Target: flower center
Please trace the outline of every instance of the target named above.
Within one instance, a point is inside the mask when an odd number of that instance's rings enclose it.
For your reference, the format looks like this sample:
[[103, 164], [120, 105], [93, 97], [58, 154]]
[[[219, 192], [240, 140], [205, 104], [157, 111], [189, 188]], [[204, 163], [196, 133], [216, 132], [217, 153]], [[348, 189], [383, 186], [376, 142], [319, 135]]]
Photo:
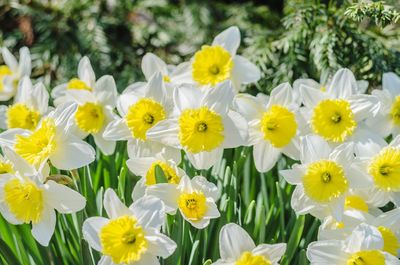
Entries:
[[22, 157], [29, 163], [35, 166], [39, 166], [43, 161], [47, 160], [50, 155], [55, 151], [56, 147], [56, 128], [53, 120], [49, 118], [42, 120], [41, 127], [37, 129], [29, 136], [16, 135], [16, 142], [14, 147], [16, 152]]
[[359, 210], [364, 212], [368, 212], [369, 208], [367, 203], [361, 197], [354, 195], [350, 196], [347, 196], [345, 200], [345, 208], [348, 209], [350, 208]]
[[4, 90], [4, 86], [3, 81], [4, 77], [8, 75], [12, 75], [12, 71], [11, 70], [8, 66], [4, 65], [1, 65], [0, 68], [0, 92]]
[[7, 125], [9, 129], [14, 128], [19, 128], [23, 129], [34, 130], [36, 127], [40, 119], [40, 113], [37, 111], [33, 109], [22, 103], [18, 103], [9, 107], [7, 111]]
[[335, 142], [341, 142], [345, 141], [348, 137], [352, 135], [357, 125], [357, 124], [354, 118], [354, 114], [350, 107], [350, 105], [348, 101], [341, 99], [328, 99], [326, 100], [322, 100], [314, 109], [311, 121], [311, 127], [314, 132], [327, 140]]
[[171, 81], [170, 77], [168, 75], [164, 75], [163, 77], [163, 81], [166, 83], [170, 83]]
[[396, 96], [396, 97], [393, 104], [392, 105], [390, 113], [390, 115], [394, 124], [399, 126], [400, 124], [400, 96]]
[[231, 72], [233, 68], [233, 61], [229, 52], [220, 46], [210, 46], [204, 45], [200, 51], [196, 52], [192, 66], [192, 73], [193, 79], [197, 82], [202, 85], [214, 85], [223, 81], [230, 78]]
[[325, 202], [329, 202], [338, 197], [342, 195], [348, 188], [348, 182], [344, 174], [343, 168], [340, 165], [333, 161], [325, 160], [321, 160], [308, 165], [305, 175], [303, 177], [303, 183], [305, 192], [309, 197], [315, 201], [324, 203]]
[[178, 201], [178, 205], [181, 211], [186, 217], [192, 221], [199, 221], [203, 218], [207, 211], [206, 199], [205, 195], [201, 192], [195, 192], [191, 193], [184, 193], [179, 196]]
[[388, 228], [383, 226], [379, 226], [378, 229], [380, 232], [384, 241], [384, 244], [383, 251], [385, 251], [395, 256], [397, 256], [398, 251], [400, 247], [400, 244], [395, 234], [392, 230]]
[[178, 121], [180, 130], [178, 136], [182, 145], [190, 152], [197, 153], [204, 151], [211, 151], [221, 145], [224, 139], [224, 128], [221, 116], [215, 112], [206, 107], [202, 107], [198, 109], [188, 109], [183, 111]]
[[168, 164], [162, 161], [155, 161], [151, 166], [146, 175], [146, 185], [150, 186], [156, 184], [156, 174], [155, 169], [157, 165], [160, 166], [164, 173], [166, 178], [167, 178], [168, 183], [173, 184], [178, 184], [180, 180], [180, 178], [177, 174], [174, 168], [172, 167]]
[[104, 116], [103, 108], [101, 105], [94, 103], [88, 102], [83, 105], [79, 106], [75, 114], [75, 121], [78, 127], [83, 131], [87, 133], [98, 133], [103, 127], [105, 119], [105, 114]]
[[372, 176], [374, 180], [376, 186], [384, 190], [389, 191], [400, 191], [400, 150], [392, 147], [388, 147], [383, 149], [380, 153], [373, 158], [369, 166], [369, 172]]
[[236, 261], [235, 265], [270, 265], [272, 264], [270, 260], [269, 260], [263, 256], [259, 255], [254, 255], [250, 252], [246, 251], [247, 252], [243, 252], [239, 259]]
[[79, 79], [75, 78], [74, 78], [70, 80], [67, 85], [67, 89], [84, 90], [91, 91], [94, 90], [83, 81]]
[[278, 105], [274, 105], [266, 112], [265, 112], [261, 121], [261, 129], [264, 134], [264, 139], [268, 141], [275, 147], [280, 148], [285, 146], [290, 143], [291, 139], [295, 136], [297, 129], [297, 124], [294, 113], [290, 111], [285, 107]]
[[111, 257], [112, 261], [116, 264], [130, 264], [133, 262], [139, 261], [148, 248], [148, 243], [145, 237], [144, 231], [135, 218], [131, 216], [122, 216], [112, 220], [102, 228], [99, 235], [102, 247], [103, 254]]
[[129, 108], [125, 118], [127, 125], [132, 133], [133, 137], [143, 140], [146, 140], [146, 132], [151, 128], [157, 123], [162, 120], [166, 119], [166, 114], [163, 106], [159, 103], [151, 99], [147, 98], [143, 98]]
[[25, 223], [38, 223], [41, 219], [44, 204], [42, 191], [32, 182], [22, 182], [18, 179], [12, 179], [7, 182], [4, 187], [4, 194], [5, 202], [13, 215], [19, 220]]
[[347, 265], [385, 265], [385, 258], [384, 256], [380, 251], [376, 250], [366, 250], [364, 251], [360, 251], [356, 253], [353, 254], [347, 261]]

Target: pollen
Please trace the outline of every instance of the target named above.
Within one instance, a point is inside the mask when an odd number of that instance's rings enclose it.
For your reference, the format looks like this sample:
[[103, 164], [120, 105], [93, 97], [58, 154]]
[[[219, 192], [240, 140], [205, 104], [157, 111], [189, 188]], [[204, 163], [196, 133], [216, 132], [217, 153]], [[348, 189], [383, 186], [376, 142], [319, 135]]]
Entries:
[[169, 184], [177, 184], [180, 182], [180, 178], [177, 174], [174, 168], [167, 163], [162, 161], [155, 161], [151, 166], [146, 175], [146, 180], [145, 184], [149, 186], [157, 183], [156, 180], [156, 174], [155, 169], [157, 165], [160, 166], [164, 173]]
[[386, 147], [370, 161], [369, 170], [370, 175], [372, 175], [375, 185], [379, 188], [386, 191], [400, 191], [400, 150], [396, 148], [390, 147]]
[[144, 230], [133, 216], [122, 216], [112, 220], [101, 229], [100, 234], [100, 240], [102, 247], [102, 253], [110, 257], [115, 264], [130, 264], [139, 261], [146, 252], [148, 248], [148, 241], [146, 240]]
[[35, 183], [31, 182], [23, 182], [18, 179], [13, 179], [8, 181], [5, 185], [4, 190], [4, 194], [5, 202], [13, 215], [19, 220], [25, 223], [36, 223], [40, 221], [42, 215], [44, 203], [42, 190], [37, 187]]
[[198, 109], [188, 109], [183, 111], [178, 121], [180, 130], [178, 136], [182, 146], [192, 153], [198, 153], [204, 151], [211, 151], [221, 145], [224, 139], [224, 128], [221, 116], [215, 112], [206, 107], [202, 107]]
[[23, 129], [34, 130], [38, 124], [40, 119], [40, 113], [37, 111], [33, 109], [22, 103], [18, 103], [9, 107], [7, 111], [7, 125], [9, 129], [14, 128], [19, 128]]
[[193, 79], [197, 82], [202, 85], [214, 85], [230, 78], [233, 67], [233, 61], [231, 56], [229, 52], [220, 46], [210, 46], [204, 45], [200, 51], [196, 52], [192, 66], [192, 73]]
[[272, 265], [271, 261], [263, 256], [259, 255], [255, 255], [248, 251], [244, 252], [243, 252], [239, 259], [236, 261], [235, 265]]
[[18, 135], [16, 138], [16, 142], [14, 147], [16, 152], [29, 163], [34, 166], [38, 166], [44, 161], [48, 159], [51, 154], [55, 151], [56, 147], [56, 128], [53, 120], [49, 118], [42, 120], [40, 128], [37, 128], [30, 136], [26, 136]]
[[103, 111], [103, 107], [101, 105], [94, 103], [88, 102], [83, 105], [79, 106], [75, 114], [75, 121], [78, 127], [83, 131], [87, 133], [97, 133], [103, 128], [105, 120], [105, 116]]
[[282, 106], [278, 105], [273, 105], [268, 111], [264, 113], [261, 123], [261, 129], [264, 135], [264, 139], [270, 142], [274, 147], [281, 148], [289, 144], [292, 139], [295, 135], [297, 130], [297, 124], [294, 113], [290, 111], [286, 108]]
[[184, 193], [179, 196], [178, 200], [178, 204], [179, 208], [185, 217], [194, 222], [202, 220], [205, 215], [207, 211], [206, 199], [205, 195], [201, 192], [194, 192], [190, 193]]
[[348, 189], [348, 182], [344, 174], [344, 170], [340, 165], [333, 161], [327, 160], [321, 160], [308, 165], [305, 175], [303, 177], [303, 182], [305, 193], [312, 199], [317, 202], [324, 203], [329, 202], [345, 193]]
[[347, 265], [385, 265], [385, 258], [383, 254], [380, 251], [376, 250], [367, 250], [363, 251], [360, 251], [353, 254], [347, 261]]
[[75, 78], [74, 78], [70, 80], [67, 85], [67, 89], [84, 90], [91, 91], [94, 90], [83, 81], [79, 79]]
[[147, 139], [146, 136], [147, 131], [155, 125], [160, 121], [166, 119], [166, 113], [164, 107], [159, 103], [151, 99], [147, 98], [141, 99], [129, 108], [125, 118], [127, 125], [131, 132], [133, 137], [137, 138], [144, 141]]
[[354, 118], [354, 114], [350, 107], [350, 105], [348, 101], [341, 99], [326, 99], [328, 100], [323, 100], [314, 108], [311, 120], [311, 127], [314, 132], [329, 141], [340, 143], [346, 140], [350, 136], [351, 136], [356, 128], [357, 124]]

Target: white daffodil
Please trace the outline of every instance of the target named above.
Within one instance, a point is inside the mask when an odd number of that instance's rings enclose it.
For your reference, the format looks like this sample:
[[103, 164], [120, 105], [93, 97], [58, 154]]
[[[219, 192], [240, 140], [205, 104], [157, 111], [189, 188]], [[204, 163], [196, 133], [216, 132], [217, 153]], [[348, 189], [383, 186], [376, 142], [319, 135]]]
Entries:
[[132, 194], [133, 202], [145, 195], [147, 187], [153, 185], [157, 184], [156, 171], [156, 167], [159, 166], [162, 170], [165, 176], [167, 183], [172, 184], [179, 184], [180, 180], [186, 174], [183, 170], [177, 167], [177, 163], [172, 159], [167, 158], [166, 154], [160, 153], [153, 157], [141, 157], [128, 159], [126, 163], [129, 169], [136, 175], [142, 177], [136, 184], [133, 190]]
[[183, 84], [190, 76], [190, 72], [187, 71], [188, 67], [191, 65], [187, 62], [177, 65], [179, 66], [168, 65], [161, 59], [153, 53], [146, 53], [142, 59], [141, 67], [144, 75], [147, 81], [151, 80], [152, 76], [160, 72], [162, 75], [164, 83], [168, 86], [179, 85]]
[[319, 240], [343, 240], [350, 236], [352, 231], [361, 223], [365, 223], [376, 227], [381, 234], [384, 242], [382, 250], [387, 252], [395, 256], [399, 256], [400, 244], [400, 208], [397, 208], [390, 211], [383, 213], [376, 217], [362, 212], [353, 210], [345, 212], [342, 222], [338, 223], [330, 218], [328, 218], [321, 224], [318, 236]]
[[394, 256], [387, 252], [383, 251], [384, 247], [384, 241], [381, 233], [376, 227], [365, 224], [359, 224], [353, 231], [349, 237], [344, 240], [325, 240], [313, 242], [308, 246], [307, 253], [307, 257], [309, 260], [311, 265], [321, 265], [323, 264], [336, 265], [365, 264], [382, 265], [396, 265], [400, 264], [400, 260]]
[[153, 195], [161, 199], [165, 204], [167, 213], [174, 214], [178, 208], [185, 221], [186, 219], [193, 226], [199, 229], [203, 229], [209, 225], [211, 219], [218, 218], [220, 215], [216, 203], [215, 203], [219, 195], [217, 187], [213, 183], [209, 182], [202, 176], [197, 176], [192, 179], [184, 175], [177, 186], [177, 184], [162, 183], [153, 185], [147, 187], [147, 195]]
[[7, 48], [3, 47], [2, 50], [2, 54], [5, 65], [0, 65], [0, 101], [6, 101], [10, 99], [15, 95], [18, 85], [20, 79], [25, 76], [30, 76], [31, 72], [31, 61], [29, 49], [26, 47], [21, 48], [19, 54], [20, 55], [19, 62], [17, 60], [10, 52]]
[[321, 219], [327, 216], [332, 215], [336, 220], [340, 221], [344, 210], [346, 196], [349, 192], [350, 188], [368, 188], [371, 184], [371, 180], [364, 174], [353, 167], [354, 155], [353, 145], [349, 143], [342, 144], [334, 149], [331, 148], [328, 143], [318, 136], [309, 135], [302, 138], [300, 159], [301, 165], [296, 164], [291, 169], [279, 171], [285, 180], [296, 187], [291, 200], [291, 205], [297, 214], [304, 214], [309, 213]]
[[49, 95], [44, 85], [40, 82], [33, 86], [29, 77], [25, 76], [21, 80], [14, 100], [14, 104], [7, 106], [4, 105], [0, 106], [0, 128], [5, 129], [17, 128], [31, 130], [35, 129], [43, 116], [47, 113], [49, 108], [48, 103], [49, 99]]
[[57, 86], [51, 91], [51, 95], [54, 100], [54, 104], [57, 106], [64, 103], [73, 101], [67, 94], [66, 96], [66, 91], [70, 90], [74, 90], [93, 91], [96, 81], [96, 77], [88, 57], [84, 56], [80, 61], [78, 65], [78, 72], [77, 70], [78, 78], [73, 78], [68, 82]]
[[214, 165], [221, 159], [224, 148], [232, 148], [244, 145], [247, 137], [247, 122], [241, 115], [229, 109], [234, 96], [230, 81], [226, 81], [209, 90], [205, 93], [193, 86], [189, 85], [179, 87], [174, 90], [174, 103], [176, 108], [173, 117], [169, 119], [161, 121], [147, 132], [148, 138], [179, 149], [184, 149], [189, 159], [196, 169], [207, 169]]
[[305, 120], [309, 122], [311, 132], [322, 137], [331, 144], [336, 145], [345, 142], [354, 142], [357, 147], [368, 142], [383, 142], [382, 138], [372, 132], [364, 123], [366, 118], [377, 115], [380, 108], [379, 100], [376, 96], [361, 94], [353, 74], [349, 69], [340, 69], [334, 75], [325, 92], [305, 84], [300, 85], [299, 89], [302, 100], [305, 107], [302, 111]]
[[381, 109], [378, 115], [374, 117], [368, 117], [367, 122], [371, 129], [378, 133], [383, 137], [391, 135], [395, 136], [400, 134], [400, 77], [395, 74], [396, 73], [384, 73], [382, 79], [382, 90], [377, 89], [372, 91], [372, 94], [377, 96], [381, 103]]
[[37, 168], [44, 162], [48, 160], [57, 168], [63, 170], [69, 170], [79, 168], [89, 164], [95, 160], [95, 152], [92, 146], [77, 137], [71, 133], [72, 123], [71, 119], [76, 109], [76, 104], [72, 104], [65, 108], [61, 106], [53, 111], [40, 122], [36, 129], [32, 131], [20, 129], [10, 129], [0, 134], [0, 143], [10, 147], [30, 164]]
[[182, 76], [190, 76], [191, 78], [187, 80], [182, 77], [182, 83], [194, 83], [199, 86], [206, 87], [214, 87], [218, 84], [226, 80], [231, 80], [236, 91], [240, 91], [243, 90], [242, 84], [248, 84], [256, 82], [260, 79], [261, 74], [258, 67], [247, 59], [241, 56], [236, 54], [238, 48], [240, 44], [240, 31], [235, 25], [223, 31], [215, 37], [211, 46], [207, 45], [202, 46], [201, 50], [195, 53], [190, 62], [190, 67], [187, 68], [189, 75], [182, 73]]
[[11, 224], [32, 224], [32, 235], [42, 246], [48, 246], [50, 240], [54, 232], [56, 221], [56, 217], [55, 210], [62, 214], [67, 214], [74, 213], [83, 209], [86, 204], [86, 199], [77, 192], [63, 185], [47, 179], [48, 176], [42, 174], [41, 172], [48, 172], [48, 170], [41, 170], [48, 165], [44, 161], [40, 168], [41, 173], [37, 171], [23, 159], [21, 158], [9, 148], [3, 148], [3, 151], [13, 166], [12, 171], [5, 174], [1, 175], [0, 186], [0, 211], [3, 217]]
[[389, 145], [387, 144], [370, 143], [365, 145], [356, 152], [359, 161], [356, 161], [355, 165], [359, 170], [364, 172], [373, 180], [369, 189], [365, 192], [369, 194], [374, 194], [374, 196], [381, 197], [384, 205], [390, 201], [391, 201], [400, 207], [400, 136], [397, 136]]
[[234, 105], [236, 110], [247, 120], [248, 124], [249, 136], [248, 145], [253, 146], [253, 154], [255, 165], [258, 171], [263, 172], [269, 171], [276, 163], [280, 157], [281, 153], [286, 155], [295, 160], [299, 160], [299, 138], [298, 133], [300, 124], [296, 115], [299, 105], [293, 95], [292, 89], [288, 83], [284, 83], [273, 89], [270, 96], [266, 101], [262, 101], [260, 97], [256, 97], [246, 94], [240, 94], [236, 95]]
[[135, 202], [128, 208], [123, 204], [112, 189], [107, 189], [104, 196], [104, 206], [109, 218], [99, 217], [91, 217], [84, 221], [83, 228], [83, 236], [92, 248], [102, 253], [103, 256], [97, 265], [160, 265], [159, 261], [157, 257], [167, 258], [176, 250], [176, 243], [159, 231], [164, 222], [165, 217], [164, 204], [157, 198], [150, 196], [144, 197]]
[[92, 91], [71, 89], [66, 91], [65, 95], [72, 100], [77, 103], [78, 106], [73, 119], [78, 131], [76, 135], [80, 135], [82, 139], [87, 137], [90, 133], [92, 135], [96, 144], [104, 154], [109, 155], [113, 153], [115, 149], [116, 143], [115, 141], [104, 139], [103, 134], [108, 124], [118, 118], [116, 114], [113, 111], [116, 105], [117, 95], [117, 91], [115, 82], [112, 76], [106, 75], [97, 80]]
[[115, 141], [124, 140], [128, 140], [128, 154], [130, 158], [153, 156], [161, 152], [165, 152], [176, 161], [180, 161], [180, 150], [156, 142], [146, 136], [148, 130], [162, 121], [169, 118], [173, 109], [173, 105], [167, 94], [165, 86], [163, 82], [161, 73], [156, 73], [143, 89], [139, 87], [137, 90], [130, 90], [121, 94], [118, 99], [117, 104], [117, 109], [121, 117], [116, 118], [108, 124], [103, 135], [106, 140]]
[[238, 225], [233, 223], [231, 223], [223, 226], [220, 233], [219, 241], [219, 245], [221, 258], [211, 265], [257, 265], [277, 265], [286, 250], [286, 244], [282, 243], [270, 245], [271, 244], [261, 244], [257, 246], [245, 230]]

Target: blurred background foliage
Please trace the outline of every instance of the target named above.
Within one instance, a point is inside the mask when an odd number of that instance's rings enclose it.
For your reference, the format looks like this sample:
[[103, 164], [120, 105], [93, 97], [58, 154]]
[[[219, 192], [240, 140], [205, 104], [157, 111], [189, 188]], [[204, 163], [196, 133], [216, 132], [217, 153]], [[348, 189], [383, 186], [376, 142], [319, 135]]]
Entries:
[[355, 72], [358, 79], [367, 79], [373, 85], [379, 85], [382, 72], [391, 71], [400, 72], [400, 33], [398, 8], [400, 1], [386, 1], [353, 3], [349, 1], [304, 1], [294, 0], [252, 1], [248, 0], [234, 1], [222, 0], [218, 1], [164, 0], [44, 0], [18, 1], [2, 0], [0, 6], [0, 46], [8, 46], [15, 54], [19, 47], [26, 45], [31, 49], [34, 69], [32, 78], [40, 78], [50, 88], [75, 76], [78, 61], [84, 55], [88, 55], [98, 76], [111, 73], [116, 79], [120, 92], [130, 83], [143, 79], [140, 66], [142, 56], [147, 52], [153, 52], [169, 63], [174, 64], [190, 59], [194, 52], [204, 44], [210, 43], [215, 35], [229, 26], [236, 25], [240, 28], [243, 40], [240, 52], [258, 64], [264, 76], [257, 85], [251, 88], [267, 92], [280, 83], [286, 81], [291, 82], [300, 77], [309, 77], [319, 80], [322, 75], [323, 81], [339, 67], [348, 67]]

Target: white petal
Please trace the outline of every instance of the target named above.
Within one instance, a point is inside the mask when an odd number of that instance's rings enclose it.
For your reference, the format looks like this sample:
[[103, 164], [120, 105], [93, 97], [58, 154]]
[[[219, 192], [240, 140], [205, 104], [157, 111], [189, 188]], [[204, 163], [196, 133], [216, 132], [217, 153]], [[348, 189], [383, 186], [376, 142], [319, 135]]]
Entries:
[[202, 176], [196, 176], [191, 180], [193, 188], [199, 190], [203, 192], [206, 197], [210, 197], [215, 201], [217, 201], [219, 196], [218, 189], [216, 185], [214, 183], [207, 181], [207, 179]]
[[208, 197], [206, 202], [207, 210], [207, 211], [204, 217], [204, 219], [210, 219], [219, 218], [221, 215], [216, 204], [213, 199], [209, 198]]
[[56, 168], [63, 170], [67, 170], [76, 169], [87, 165], [91, 163], [95, 160], [95, 151], [93, 147], [87, 143], [73, 136], [71, 136], [61, 141], [57, 141], [57, 147], [56, 151], [52, 154], [49, 159]]
[[321, 138], [321, 137], [313, 135], [306, 135], [308, 136], [304, 136], [301, 140], [301, 159], [302, 163], [309, 163], [323, 159], [328, 159], [331, 151], [331, 149], [328, 143]]
[[296, 164], [294, 165], [293, 165], [292, 169], [280, 170], [279, 173], [282, 177], [283, 176], [286, 181], [292, 185], [296, 185], [300, 184], [305, 173], [305, 170], [306, 172], [304, 165], [303, 167], [297, 164]]
[[42, 214], [41, 219], [39, 223], [33, 223], [32, 226], [32, 235], [38, 242], [40, 244], [43, 246], [48, 246], [50, 240], [54, 232], [56, 223], [56, 215], [54, 210], [47, 207], [45, 207]]
[[273, 89], [271, 92], [270, 98], [269, 105], [276, 105], [274, 104], [285, 106], [289, 106], [293, 104], [294, 98], [293, 100], [293, 95], [292, 88], [289, 83], [283, 83]]
[[115, 81], [113, 77], [109, 75], [105, 75], [100, 78], [96, 83], [94, 89], [94, 93], [98, 101], [102, 103], [103, 105], [108, 106], [115, 107], [116, 105], [117, 97], [118, 95], [116, 86]]
[[145, 178], [141, 178], [135, 185], [133, 189], [132, 194], [131, 194], [133, 202], [134, 202], [141, 198], [145, 196], [146, 191], [147, 187], [145, 184]]
[[126, 123], [125, 119], [120, 119], [120, 118], [112, 121], [108, 124], [104, 131], [103, 135], [104, 139], [111, 141], [126, 140], [128, 140], [132, 138], [132, 134], [129, 129]]
[[292, 195], [291, 202], [291, 206], [298, 216], [299, 215], [303, 215], [309, 213], [317, 217], [320, 217], [321, 213], [320, 214], [320, 209], [313, 203], [309, 197], [305, 194], [304, 189], [302, 185], [297, 185]]
[[155, 256], [159, 256], [165, 259], [166, 258], [173, 254], [176, 249], [177, 246], [175, 242], [168, 237], [166, 235], [162, 234], [155, 229], [147, 229], [146, 234], [145, 239], [146, 237], [148, 244], [149, 242], [148, 250], [151, 254]]
[[234, 148], [240, 146], [246, 145], [248, 137], [248, 130], [247, 121], [238, 113], [233, 111], [229, 111], [227, 116], [223, 118], [224, 130], [224, 137], [223, 148]]
[[243, 56], [237, 55], [233, 58], [234, 65], [232, 71], [232, 77], [235, 81], [235, 83], [239, 85], [244, 84], [248, 84], [257, 82], [261, 77], [261, 73], [258, 67], [253, 63]]
[[16, 92], [14, 103], [22, 103], [26, 104], [31, 107], [35, 107], [36, 110], [36, 106], [33, 106], [32, 101], [33, 86], [31, 81], [29, 77], [27, 76], [25, 76], [21, 78], [18, 84], [17, 94]]
[[347, 255], [344, 253], [342, 241], [336, 240], [328, 240], [324, 241], [318, 241], [310, 243], [307, 249], [307, 257], [311, 264], [316, 264], [321, 265], [346, 264], [347, 259]]
[[280, 150], [272, 146], [269, 142], [263, 141], [262, 141], [253, 146], [253, 154], [254, 162], [256, 167], [259, 172], [266, 172], [273, 168], [278, 160], [281, 153]]
[[378, 134], [382, 137], [388, 137], [391, 132], [393, 125], [390, 115], [387, 115], [379, 114], [375, 117], [370, 117], [370, 118], [366, 120], [366, 124], [367, 124], [369, 128]]
[[378, 97], [377, 97], [373, 95], [354, 95], [349, 98], [349, 103], [357, 121], [360, 121], [369, 117], [377, 115], [380, 109], [380, 105]]
[[126, 163], [128, 167], [132, 172], [133, 173], [138, 176], [142, 176], [145, 177], [152, 164], [157, 161], [157, 159], [153, 157], [137, 157], [139, 158], [129, 159], [126, 162]]
[[112, 219], [125, 215], [131, 215], [132, 213], [121, 201], [113, 189], [109, 188], [105, 191], [104, 198], [104, 202], [103, 204], [106, 211], [110, 219]]
[[166, 63], [153, 53], [147, 53], [143, 56], [142, 61], [141, 68], [146, 80], [150, 80], [150, 79], [155, 73], [160, 72], [164, 75], [168, 75], [167, 67]]
[[201, 169], [208, 169], [210, 168], [217, 163], [222, 159], [223, 152], [223, 148], [215, 148], [215, 149], [209, 152], [203, 151], [205, 152], [200, 152], [195, 154], [186, 152], [187, 157], [195, 168], [200, 170]]
[[[154, 256], [150, 254], [144, 253], [146, 254], [142, 255], [140, 260], [128, 265], [160, 265], [160, 263], [156, 256]], [[116, 263], [115, 265], [117, 265]]]
[[300, 85], [299, 89], [303, 104], [308, 108], [312, 109], [313, 108], [321, 101], [328, 98], [328, 94], [327, 93], [317, 89], [313, 87], [310, 87], [306, 85], [302, 84], [303, 85]]
[[96, 264], [99, 265], [115, 265], [115, 263], [113, 263], [111, 257], [107, 256], [102, 256], [98, 263]]
[[105, 140], [102, 134], [95, 134], [93, 135], [96, 146], [101, 150], [103, 154], [107, 155], [111, 155], [114, 153], [116, 145], [116, 142], [112, 140]]
[[59, 213], [68, 214], [77, 212], [81, 210], [85, 207], [86, 203], [86, 199], [79, 193], [63, 185], [57, 183], [49, 179], [44, 186], [45, 190], [45, 201], [52, 207], [56, 209]]
[[6, 130], [8, 128], [7, 121], [7, 116], [8, 106], [4, 105], [0, 105], [0, 129]]
[[12, 71], [17, 71], [18, 69], [18, 63], [16, 59], [6, 47], [3, 47], [1, 51], [2, 51], [2, 55], [3, 59], [6, 64], [11, 70]]
[[87, 241], [91, 248], [96, 249], [94, 250], [101, 251], [101, 248], [102, 249], [100, 240], [99, 235], [102, 228], [105, 225], [109, 222], [109, 219], [102, 217], [90, 217], [84, 221], [82, 230], [84, 239]]
[[346, 247], [346, 251], [351, 253], [356, 252], [362, 250], [374, 250], [383, 248], [383, 239], [381, 234], [377, 228], [366, 224], [361, 224], [355, 228], [349, 238], [345, 241]]
[[232, 103], [234, 96], [234, 94], [231, 83], [229, 80], [221, 83], [216, 86], [215, 88], [207, 90], [207, 91], [203, 99], [200, 104], [202, 106], [207, 106], [207, 107], [221, 115], [225, 115], [228, 111], [230, 106]]
[[220, 255], [223, 260], [228, 260], [232, 259], [236, 260], [240, 257], [243, 252], [248, 251], [252, 251], [256, 247], [253, 241], [246, 231], [237, 224], [231, 223], [223, 226], [220, 233], [219, 241]]
[[287, 156], [294, 160], [300, 160], [300, 140], [298, 136], [295, 136], [288, 144], [281, 149], [281, 152], [285, 154]]
[[175, 105], [178, 109], [180, 111], [182, 111], [186, 109], [194, 109], [199, 108], [203, 98], [205, 96], [201, 90], [194, 86], [188, 85], [183, 85], [179, 87], [175, 87], [173, 96]]
[[337, 71], [333, 77], [332, 81], [329, 86], [327, 92], [330, 94], [335, 96], [335, 98], [347, 98], [357, 93], [358, 89], [356, 80], [353, 74], [349, 69], [343, 68]]
[[178, 138], [179, 131], [178, 124], [178, 120], [176, 119], [166, 119], [168, 120], [163, 120], [159, 122], [153, 127], [148, 130], [146, 134], [147, 138], [152, 140], [155, 141], [163, 143], [163, 144], [177, 148], [180, 148], [180, 142]]
[[137, 103], [137, 102], [140, 98], [144, 96], [145, 95], [139, 95], [133, 92], [129, 92], [131, 93], [124, 93], [120, 95], [117, 101], [117, 109], [119, 113], [122, 117], [125, 117], [128, 112], [130, 107]]
[[95, 74], [93, 70], [89, 60], [88, 57], [84, 56], [80, 61], [78, 67], [78, 75], [79, 79], [83, 81], [89, 85], [91, 88], [95, 83]]
[[240, 44], [240, 32], [237, 26], [232, 26], [217, 35], [214, 39], [212, 44], [213, 46], [218, 45], [223, 47], [229, 52], [233, 55], [237, 53], [236, 52]]
[[382, 77], [382, 87], [390, 92], [393, 97], [399, 95], [400, 93], [400, 77], [395, 74], [396, 73], [390, 72], [388, 73], [384, 73]]
[[261, 102], [255, 97], [251, 95], [247, 94], [237, 94], [234, 99], [234, 109], [238, 112], [248, 121], [250, 121], [256, 119], [261, 119], [263, 114], [265, 110]]
[[19, 52], [20, 53], [19, 66], [19, 74], [22, 76], [30, 76], [31, 72], [31, 61], [29, 49], [26, 47], [22, 47]]
[[43, 84], [43, 83], [40, 82], [35, 85], [34, 85], [31, 97], [32, 97], [33, 104], [35, 109], [39, 111], [42, 115], [46, 113], [48, 109], [49, 99], [49, 94], [46, 88]]
[[27, 130], [15, 128], [16, 129], [10, 129], [0, 133], [0, 145], [4, 145], [12, 147], [14, 144], [16, 140], [16, 136], [18, 135], [27, 136], [28, 136], [32, 133], [28, 130]]
[[177, 189], [177, 185], [173, 184], [160, 183], [162, 184], [157, 184], [149, 186], [148, 187], [146, 193], [148, 195], [152, 195], [159, 198], [160, 199], [164, 202], [166, 208], [165, 209], [167, 213], [175, 212], [178, 207], [178, 204], [177, 204], [180, 194], [178, 190]]
[[8, 207], [4, 202], [0, 202], [0, 212], [2, 216], [5, 220], [11, 224], [16, 225], [23, 224], [24, 222], [17, 219], [10, 211]]
[[286, 244], [284, 243], [280, 243], [278, 244], [274, 244], [272, 245], [268, 244], [264, 244], [258, 245], [255, 249], [251, 250], [254, 255], [261, 255], [269, 259], [271, 259], [270, 260], [272, 264], [276, 264], [281, 258], [284, 254], [286, 250]]
[[11, 148], [7, 146], [2, 146], [2, 150], [8, 160], [12, 161], [11, 162], [14, 166], [16, 170], [17, 171], [22, 175], [30, 176], [35, 175], [36, 171], [35, 168], [31, 165], [24, 159], [20, 156]]
[[157, 102], [158, 102], [162, 104], [165, 102], [166, 98], [166, 93], [162, 75], [160, 72], [156, 72], [151, 78], [147, 84], [146, 88], [145, 89], [145, 97], [147, 98], [151, 98]]
[[367, 91], [369, 84], [369, 82], [365, 80], [357, 80], [357, 84], [358, 90], [356, 91], [360, 94], [365, 94]]
[[145, 196], [134, 202], [129, 208], [137, 219], [140, 224], [145, 228], [151, 228], [160, 229], [164, 222], [165, 216], [165, 206], [163, 202], [158, 198], [154, 196]]
[[83, 105], [88, 102], [96, 102], [97, 100], [95, 96], [92, 92], [85, 90], [84, 90], [71, 89], [66, 91], [66, 96], [71, 98], [74, 102], [78, 103], [78, 105]]

